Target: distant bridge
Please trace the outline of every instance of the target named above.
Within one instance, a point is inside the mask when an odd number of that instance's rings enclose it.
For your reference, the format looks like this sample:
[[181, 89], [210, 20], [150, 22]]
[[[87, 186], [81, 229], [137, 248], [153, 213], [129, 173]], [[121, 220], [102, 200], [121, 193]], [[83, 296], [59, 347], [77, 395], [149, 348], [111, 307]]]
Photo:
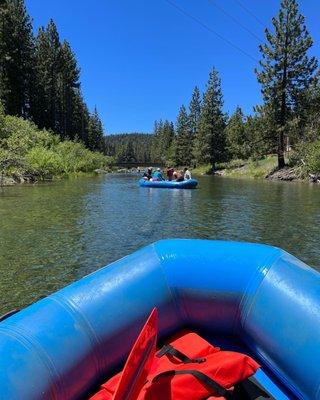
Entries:
[[161, 162], [157, 163], [153, 163], [149, 162], [150, 163], [138, 162], [123, 162], [119, 163], [115, 163], [115, 166], [120, 167], [127, 168], [131, 168], [135, 167], [135, 168], [139, 167], [146, 168], [151, 166], [156, 167], [162, 167], [165, 165]]

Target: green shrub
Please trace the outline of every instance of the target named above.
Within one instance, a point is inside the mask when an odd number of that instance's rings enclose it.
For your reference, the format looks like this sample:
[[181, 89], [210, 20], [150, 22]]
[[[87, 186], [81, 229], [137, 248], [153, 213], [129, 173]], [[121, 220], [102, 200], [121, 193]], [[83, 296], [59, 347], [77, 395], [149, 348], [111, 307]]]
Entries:
[[244, 160], [240, 159], [234, 159], [227, 162], [221, 163], [217, 163], [216, 166], [216, 170], [227, 169], [231, 169], [240, 168], [244, 166], [246, 162]]
[[0, 171], [1, 173], [15, 170], [19, 169], [23, 169], [25, 166], [25, 162], [24, 158], [7, 150], [0, 147]]
[[43, 178], [50, 176], [67, 174], [81, 172], [91, 172], [96, 169], [105, 167], [113, 164], [113, 158], [105, 156], [101, 153], [89, 151], [81, 142], [65, 141], [61, 141], [59, 136], [45, 130], [39, 130], [35, 124], [24, 119], [11, 116], [5, 116], [0, 104], [0, 173], [12, 173], [16, 172], [23, 173], [27, 172], [35, 174]]
[[34, 147], [42, 147], [49, 148], [55, 145], [60, 141], [59, 136], [53, 134], [45, 130], [39, 130], [34, 123], [23, 119], [11, 116], [6, 116], [5, 119], [2, 137], [4, 137], [3, 146], [16, 154], [24, 155]]
[[320, 174], [320, 140], [309, 143], [301, 143], [296, 146], [290, 157], [290, 161], [291, 165], [300, 165], [303, 173], [306, 174], [310, 173], [313, 174]]
[[62, 160], [63, 169], [65, 173], [90, 172], [96, 169], [104, 167], [112, 163], [112, 158], [107, 157], [100, 153], [93, 152], [85, 148], [83, 144], [70, 141], [65, 141], [60, 143], [55, 147], [55, 151], [58, 153]]
[[26, 160], [30, 169], [30, 170], [43, 177], [54, 175], [59, 175], [63, 173], [63, 165], [61, 157], [57, 153], [52, 150], [42, 147], [35, 147], [28, 152], [26, 156]]
[[4, 109], [2, 104], [0, 101], [0, 145], [1, 143], [1, 139], [5, 138], [6, 137], [5, 126], [5, 118]]
[[213, 166], [210, 164], [206, 164], [208, 165], [200, 165], [193, 169], [192, 168], [192, 173], [196, 175], [209, 175], [213, 173]]

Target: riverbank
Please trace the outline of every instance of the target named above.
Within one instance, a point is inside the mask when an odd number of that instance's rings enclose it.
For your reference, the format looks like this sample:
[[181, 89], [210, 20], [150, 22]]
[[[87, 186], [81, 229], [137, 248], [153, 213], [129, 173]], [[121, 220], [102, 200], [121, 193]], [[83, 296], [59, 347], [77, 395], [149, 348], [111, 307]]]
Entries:
[[229, 162], [217, 164], [215, 171], [210, 164], [202, 166], [196, 168], [192, 171], [194, 175], [209, 175], [213, 174], [221, 176], [239, 178], [265, 178], [269, 176], [276, 170], [277, 166], [277, 157], [272, 155], [256, 161], [254, 160], [233, 160]]
[[30, 121], [12, 116], [4, 115], [0, 109], [0, 186], [11, 186], [16, 184], [29, 183], [34, 183], [40, 181], [46, 181], [84, 173], [91, 173], [98, 169], [104, 169], [113, 164], [113, 158], [104, 155], [98, 151], [90, 151], [81, 141], [63, 140], [57, 135], [44, 129], [39, 129], [35, 124]]
[[280, 170], [277, 169], [277, 156], [271, 155], [259, 160], [233, 160], [227, 163], [222, 163], [218, 165], [216, 170], [214, 172], [211, 165], [201, 166], [192, 170], [194, 175], [216, 175], [226, 177], [253, 179], [266, 179], [274, 181], [302, 181], [316, 183], [320, 183], [320, 177], [316, 174], [308, 174], [302, 173], [301, 168], [297, 166], [288, 166]]
[[93, 177], [99, 174], [106, 174], [112, 171], [109, 169], [97, 169], [90, 172], [80, 172], [70, 173], [62, 175], [47, 175], [46, 177], [40, 176], [35, 173], [30, 174], [24, 173], [13, 173], [9, 176], [0, 174], [0, 187], [5, 187], [18, 185], [23, 184], [34, 184], [64, 180], [78, 178]]

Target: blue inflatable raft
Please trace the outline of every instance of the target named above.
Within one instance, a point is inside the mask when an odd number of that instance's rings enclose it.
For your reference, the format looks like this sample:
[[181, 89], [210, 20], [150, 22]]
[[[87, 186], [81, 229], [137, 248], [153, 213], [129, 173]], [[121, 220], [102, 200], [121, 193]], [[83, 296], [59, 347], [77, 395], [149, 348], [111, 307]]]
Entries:
[[146, 247], [94, 273], [19, 312], [0, 323], [0, 398], [8, 400], [35, 400], [39, 399], [62, 400], [84, 398], [111, 374], [120, 368], [146, 318], [154, 306], [158, 307], [160, 322], [160, 337], [164, 338], [184, 327], [190, 327], [214, 344], [248, 353], [263, 366], [254, 376], [275, 399], [320, 399], [320, 275], [292, 256], [278, 248], [255, 244], [194, 240], [164, 240]]
[[194, 188], [198, 185], [198, 181], [194, 179], [185, 180], [180, 182], [174, 181], [150, 181], [142, 179], [139, 180], [139, 184], [141, 187], [160, 188], [165, 188], [186, 189], [190, 189]]

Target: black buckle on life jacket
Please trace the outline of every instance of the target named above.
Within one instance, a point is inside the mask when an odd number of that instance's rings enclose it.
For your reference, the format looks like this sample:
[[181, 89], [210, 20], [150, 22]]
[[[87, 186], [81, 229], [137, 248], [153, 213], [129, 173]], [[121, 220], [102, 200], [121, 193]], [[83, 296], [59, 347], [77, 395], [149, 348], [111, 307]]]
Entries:
[[156, 355], [159, 358], [165, 355], [171, 355], [175, 357], [180, 361], [185, 364], [190, 363], [202, 363], [206, 361], [206, 359], [204, 358], [190, 358], [186, 355], [181, 352], [170, 345], [164, 345], [161, 349]]

